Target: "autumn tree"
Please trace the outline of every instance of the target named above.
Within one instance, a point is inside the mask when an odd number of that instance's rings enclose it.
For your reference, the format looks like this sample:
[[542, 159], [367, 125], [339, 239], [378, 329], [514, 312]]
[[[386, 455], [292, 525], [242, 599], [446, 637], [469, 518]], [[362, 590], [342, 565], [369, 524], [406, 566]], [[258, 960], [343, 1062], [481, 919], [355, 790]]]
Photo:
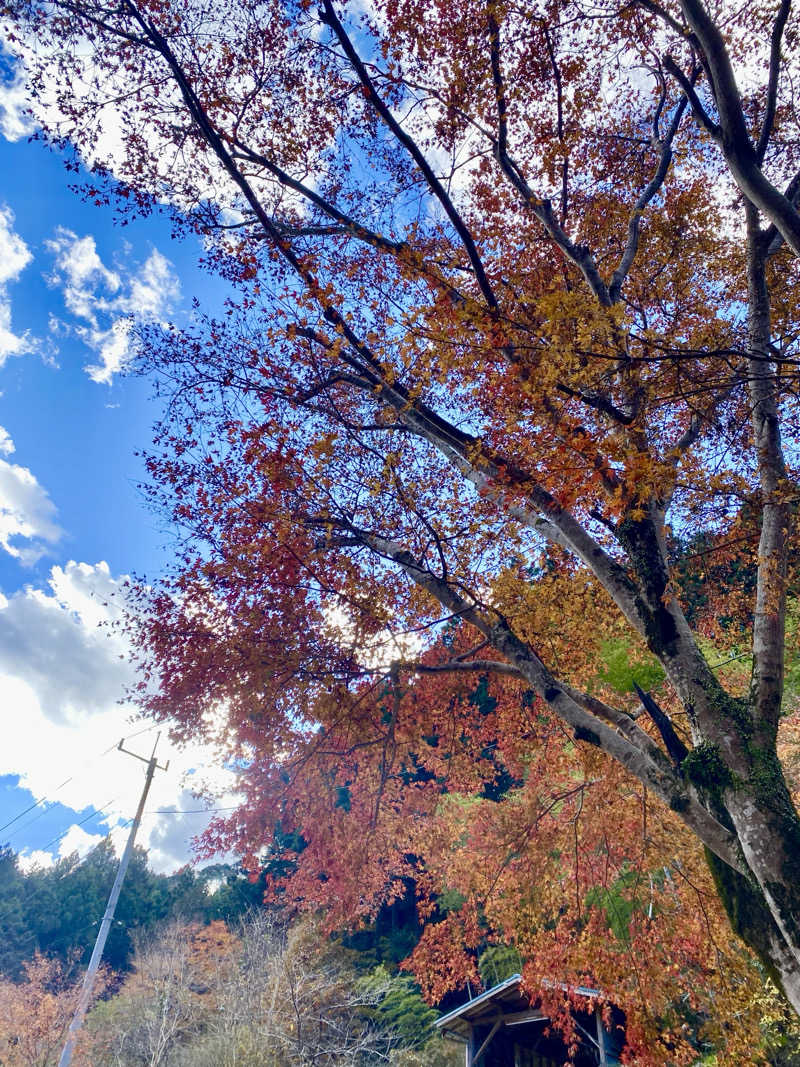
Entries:
[[[206, 1053], [208, 1064], [223, 1062], [227, 1051], [237, 1047], [249, 1051], [254, 1063], [274, 1063], [276, 1067], [296, 1067], [309, 1063], [338, 1067], [348, 1064], [388, 1063], [392, 1046], [400, 1043], [391, 1025], [380, 1026], [374, 1016], [392, 988], [388, 974], [375, 973], [372, 981], [360, 981], [347, 957], [339, 947], [326, 940], [315, 923], [306, 921], [286, 927], [264, 912], [243, 927], [243, 949], [236, 969], [230, 972], [220, 991], [220, 1012], [215, 1028], [215, 1040]], [[194, 1052], [187, 1062], [198, 1062]]]
[[134, 970], [116, 999], [97, 1008], [91, 1021], [93, 1036], [90, 1055], [94, 1062], [147, 1064], [151, 1067], [166, 1063], [173, 1052], [202, 1030], [207, 1003], [198, 996], [208, 989], [209, 974], [225, 964], [232, 939], [223, 922], [216, 922], [201, 928], [174, 922], [146, 939], [141, 938], [135, 958]]
[[[60, 962], [45, 957], [38, 953], [24, 965], [22, 980], [18, 982], [0, 978], [0, 1062], [7, 1067], [48, 1067], [56, 1061], [74, 1013], [78, 991], [76, 983], [68, 979]], [[101, 990], [106, 981], [104, 974]]]
[[[257, 855], [278, 820], [303, 834], [306, 900], [345, 900], [363, 915], [414, 875], [421, 848], [396, 845], [402, 822], [430, 836], [440, 824], [424, 820], [446, 793], [456, 826], [471, 795], [506, 775], [516, 804], [494, 804], [514, 858], [553, 816], [562, 835], [576, 812], [596, 812], [582, 863], [622, 878], [634, 822], [645, 854], [654, 805], [666, 854], [692, 839], [703, 846], [729, 920], [800, 1010], [800, 825], [776, 748], [783, 708], [788, 558], [796, 501], [796, 281], [800, 239], [796, 19], [789, 0], [736, 5], [689, 0], [537, 3], [377, 1], [371, 5], [244, 0], [233, 7], [210, 0], [10, 0], [11, 41], [28, 64], [35, 108], [49, 135], [114, 179], [122, 211], [170, 204], [178, 226], [205, 236], [208, 262], [234, 286], [226, 315], [146, 336], [141, 361], [169, 390], [169, 409], [150, 468], [155, 492], [187, 534], [173, 575], [142, 594], [143, 706], [190, 738], [227, 712], [232, 751], [246, 763], [247, 808], [219, 834]], [[752, 666], [745, 685], [727, 684], [686, 616], [671, 545], [704, 529], [720, 544], [747, 502], [757, 531], [747, 635]], [[596, 642], [608, 632], [658, 661], [665, 681], [656, 695], [619, 693], [597, 682]], [[484, 715], [468, 695], [482, 676], [496, 705]], [[547, 871], [550, 917], [560, 914], [559, 871]], [[466, 908], [459, 936], [481, 937], [479, 910]], [[454, 933], [435, 924], [431, 960]], [[517, 881], [517, 915], [534, 894]], [[98, 179], [90, 194], [103, 202], [109, 187]]]
[[416, 994], [416, 1011], [427, 1017], [418, 1034], [405, 1034], [392, 1013], [410, 980], [396, 980], [379, 967], [368, 977], [359, 977], [346, 951], [321, 935], [317, 925], [305, 919], [288, 927], [273, 915], [253, 912], [234, 932], [218, 921], [204, 927], [174, 923], [138, 947], [134, 971], [116, 997], [98, 1007], [89, 1021], [92, 1034], [88, 1055], [92, 1065], [189, 1065], [223, 1067], [292, 1067], [309, 1064], [332, 1067], [390, 1062], [392, 1051], [422, 1044], [430, 1037], [430, 1011]]

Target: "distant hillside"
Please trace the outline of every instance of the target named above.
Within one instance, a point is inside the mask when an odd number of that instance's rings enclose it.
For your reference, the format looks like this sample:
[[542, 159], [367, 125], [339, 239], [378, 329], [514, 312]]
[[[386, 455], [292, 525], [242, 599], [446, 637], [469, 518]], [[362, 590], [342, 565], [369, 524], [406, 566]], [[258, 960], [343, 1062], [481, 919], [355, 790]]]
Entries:
[[[109, 841], [104, 841], [82, 860], [76, 854], [60, 860], [53, 867], [25, 872], [19, 868], [18, 857], [9, 846], [0, 847], [0, 974], [17, 981], [23, 976], [23, 965], [38, 953], [57, 959], [68, 972], [87, 963], [119, 861]], [[125, 880], [103, 959], [114, 972], [128, 971], [132, 957], [134, 936], [144, 934], [171, 919], [207, 923], [215, 919], [231, 922], [263, 902], [263, 879], [252, 883], [239, 867], [218, 864], [198, 871], [189, 866], [171, 875], [156, 874], [148, 868], [146, 851], [135, 849]]]

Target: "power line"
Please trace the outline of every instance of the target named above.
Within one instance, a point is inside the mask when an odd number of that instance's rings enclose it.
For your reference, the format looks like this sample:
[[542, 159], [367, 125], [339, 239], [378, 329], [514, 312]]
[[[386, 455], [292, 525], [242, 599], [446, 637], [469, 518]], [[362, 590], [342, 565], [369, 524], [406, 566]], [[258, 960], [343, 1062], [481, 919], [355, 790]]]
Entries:
[[[69, 877], [82, 866], [87, 863], [91, 856], [109, 840], [114, 832], [126, 829], [133, 822], [133, 817], [129, 817], [114, 826], [94, 845], [82, 856], [77, 864], [59, 876], [61, 878]], [[144, 815], [159, 814], [179, 815], [188, 814], [206, 814], [224, 812], [237, 810], [238, 806], [204, 809], [187, 809], [183, 810], [165, 809], [154, 809], [143, 813]], [[79, 826], [90, 820], [93, 816], [101, 814], [113, 801], [109, 801], [104, 807], [96, 810], [78, 823], [73, 823], [64, 831], [41, 849], [36, 851], [44, 851], [65, 837], [74, 826]], [[15, 909], [11, 908], [0, 912], [0, 922]]]
[[[30, 819], [14, 829], [7, 835], [6, 840], [7, 842], [15, 836], [21, 833], [34, 823], [36, 822], [51, 810], [52, 810], [50, 806], [43, 806], [39, 812]], [[34, 808], [38, 806], [38, 804], [36, 804], [31, 806]]]
[[123, 830], [129, 826], [133, 821], [133, 817], [129, 817], [115, 826], [98, 842], [87, 852], [71, 870], [64, 873], [61, 878], [67, 877], [76, 870], [87, 862], [94, 852], [100, 848], [105, 842], [109, 841], [113, 832]]
[[40, 851], [45, 851], [62, 839], [75, 827], [79, 827], [101, 813], [120, 798], [116, 797], [109, 801], [102, 807], [95, 810], [83, 819], [76, 823], [72, 823], [68, 828], [45, 845], [44, 845]]
[[[25, 815], [47, 801], [50, 797], [46, 796], [30, 805], [10, 820], [0, 827], [0, 834], [2, 832]], [[49, 795], [51, 796], [56, 793], [72, 780], [72, 776], [70, 776]]]
[[[72, 828], [83, 824], [109, 807], [114, 801], [113, 799], [101, 808], [91, 813], [79, 823], [70, 825], [67, 829], [38, 851], [44, 851], [66, 836]], [[65, 877], [70, 874], [83, 864], [93, 852], [103, 844], [103, 842], [109, 838], [112, 831], [109, 831], [96, 845], [92, 847], [82, 859], [70, 870], [60, 877]], [[0, 922], [15, 910], [16, 905], [13, 905], [0, 913]], [[122, 823], [120, 828], [124, 829], [133, 819], [129, 819]]]
[[[80, 859], [79, 862], [59, 876], [59, 880], [70, 876], [88, 861], [91, 856], [106, 842], [110, 839], [112, 833], [116, 830], [123, 831], [133, 822], [133, 817], [129, 817], [115, 826]], [[0, 924], [9, 915], [13, 913], [16, 909], [16, 903], [0, 911]], [[71, 827], [60, 836], [64, 837], [69, 831]], [[97, 921], [92, 924], [97, 926]]]
[[[70, 823], [69, 827], [37, 850], [44, 852], [63, 839], [73, 827], [83, 825], [109, 808], [119, 798], [114, 798], [76, 823]], [[237, 806], [195, 809], [155, 809], [142, 813], [147, 815], [154, 814], [181, 815], [186, 814], [209, 814], [236, 810]], [[81, 858], [79, 863], [63, 874], [62, 878], [68, 876], [87, 862], [94, 852], [104, 844], [115, 830], [122, 830], [131, 824], [133, 818], [128, 818], [114, 827]], [[46, 801], [46, 797], [31, 805], [9, 822], [7, 826]], [[88, 761], [101, 757], [118, 748], [121, 742], [117, 742]], [[152, 730], [158, 724], [154, 724], [134, 733], [123, 739], [139, 736]], [[12, 907], [0, 913], [0, 922], [15, 909]], [[61, 788], [75, 777], [71, 776], [57, 788]], [[24, 829], [36, 820], [32, 819], [18, 830]], [[5, 827], [0, 827], [1, 832]]]
[[[160, 727], [160, 723], [154, 723], [122, 738], [123, 741], [128, 741], [152, 730]], [[115, 743], [111, 748], [117, 748], [119, 744]]]

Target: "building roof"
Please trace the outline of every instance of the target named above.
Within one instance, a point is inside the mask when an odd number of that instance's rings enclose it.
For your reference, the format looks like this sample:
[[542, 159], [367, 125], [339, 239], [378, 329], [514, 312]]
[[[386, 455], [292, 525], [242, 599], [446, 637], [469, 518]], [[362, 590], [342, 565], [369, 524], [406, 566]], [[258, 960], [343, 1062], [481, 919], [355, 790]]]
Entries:
[[[522, 976], [516, 973], [485, 992], [439, 1018], [434, 1024], [440, 1031], [467, 1041], [473, 1026], [494, 1022], [501, 1018], [505, 1027], [537, 1022], [545, 1022], [549, 1016], [532, 1006], [530, 999], [521, 989]], [[588, 998], [595, 998], [601, 995], [599, 990], [582, 987], [570, 987], [563, 985], [565, 991], [570, 990], [580, 996]]]
[[501, 1016], [506, 1026], [527, 1022], [543, 1022], [548, 1018], [545, 1014], [531, 1007], [530, 1000], [521, 990], [521, 974], [514, 974], [504, 981], [439, 1018], [434, 1025], [443, 1032], [467, 1041], [473, 1026], [483, 1023], [492, 1023]]

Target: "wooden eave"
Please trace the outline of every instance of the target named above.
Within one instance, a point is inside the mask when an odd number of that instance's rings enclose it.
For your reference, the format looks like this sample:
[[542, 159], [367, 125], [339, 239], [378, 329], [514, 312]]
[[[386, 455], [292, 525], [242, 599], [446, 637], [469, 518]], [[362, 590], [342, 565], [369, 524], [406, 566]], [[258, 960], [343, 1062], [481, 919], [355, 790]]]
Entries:
[[521, 992], [521, 975], [516, 974], [436, 1020], [434, 1026], [442, 1032], [467, 1042], [475, 1025], [492, 1025], [498, 1021], [505, 1025], [518, 1025], [531, 1022], [544, 1022], [548, 1018], [543, 1012], [531, 1007], [528, 997]]

